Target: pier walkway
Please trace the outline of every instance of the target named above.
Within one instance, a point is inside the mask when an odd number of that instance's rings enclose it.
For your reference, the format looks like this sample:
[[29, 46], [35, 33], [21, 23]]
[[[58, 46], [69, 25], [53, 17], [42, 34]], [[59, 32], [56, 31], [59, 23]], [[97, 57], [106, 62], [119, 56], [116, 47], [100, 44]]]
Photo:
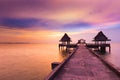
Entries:
[[72, 56], [62, 67], [52, 80], [120, 80], [119, 76], [110, 69], [98, 58], [87, 49], [84, 45], [80, 45], [76, 52], [72, 55]]

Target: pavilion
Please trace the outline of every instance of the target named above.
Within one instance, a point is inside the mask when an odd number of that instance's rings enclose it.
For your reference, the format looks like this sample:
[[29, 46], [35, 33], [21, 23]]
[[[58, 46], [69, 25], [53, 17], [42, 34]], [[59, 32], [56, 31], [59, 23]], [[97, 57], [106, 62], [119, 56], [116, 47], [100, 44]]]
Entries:
[[67, 45], [69, 45], [71, 41], [71, 39], [67, 34], [66, 32], [62, 38], [61, 38], [60, 42], [62, 42], [62, 44]]
[[94, 38], [93, 41], [96, 43], [94, 44], [87, 44], [85, 45], [89, 48], [98, 49], [100, 52], [105, 53], [106, 51], [106, 47], [109, 47], [109, 52], [111, 49], [110, 44], [105, 42], [110, 41], [112, 40], [108, 39], [108, 37], [106, 37], [106, 35], [101, 31], [99, 32], [98, 33]]
[[59, 50], [61, 48], [65, 49], [63, 48], [66, 47], [66, 52], [67, 50], [67, 49], [72, 48], [76, 48], [77, 46], [77, 44], [73, 44], [69, 43], [72, 42], [71, 38], [66, 34], [68, 33], [65, 33], [63, 37], [58, 41], [62, 43], [59, 43]]
[[112, 40], [108, 39], [108, 36], [107, 38], [101, 30], [96, 36], [95, 36], [93, 41], [95, 41], [95, 44], [106, 44], [106, 41], [110, 41]]

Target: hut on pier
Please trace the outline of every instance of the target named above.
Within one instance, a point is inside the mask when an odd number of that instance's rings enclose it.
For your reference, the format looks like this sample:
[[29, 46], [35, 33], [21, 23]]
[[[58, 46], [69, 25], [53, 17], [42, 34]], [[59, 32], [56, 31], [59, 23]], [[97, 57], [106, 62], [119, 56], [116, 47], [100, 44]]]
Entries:
[[95, 42], [95, 45], [97, 45], [99, 50], [104, 53], [106, 52], [106, 47], [109, 47], [109, 52], [110, 50], [110, 44], [106, 43], [106, 41], [111, 41], [111, 40], [107, 38], [109, 37], [106, 37], [104, 33], [101, 31], [99, 32], [97, 32], [99, 33], [95, 36], [93, 41]]
[[108, 40], [108, 36], [107, 38], [104, 33], [101, 31], [99, 32], [98, 33], [94, 38], [93, 41], [96, 43], [94, 44], [86, 44], [87, 47], [90, 48], [96, 49], [103, 53], [107, 52], [106, 51], [106, 47], [109, 47], [109, 53], [111, 49], [111, 48], [109, 43], [105, 43], [108, 41], [112, 41], [109, 39]]
[[110, 41], [112, 40], [108, 39], [108, 36], [107, 38], [101, 30], [96, 36], [95, 36], [93, 41], [95, 41], [95, 44], [106, 44], [106, 41]]
[[67, 49], [72, 48], [74, 48], [78, 46], [75, 44], [70, 44], [71, 40], [71, 38], [65, 33], [63, 37], [59, 40], [60, 44], [59, 42], [59, 49], [62, 48], [60, 49], [64, 49], [65, 46], [66, 48], [66, 52], [67, 50]]
[[69, 45], [71, 41], [71, 39], [67, 34], [66, 32], [62, 38], [61, 38], [60, 42], [63, 42], [60, 44]]

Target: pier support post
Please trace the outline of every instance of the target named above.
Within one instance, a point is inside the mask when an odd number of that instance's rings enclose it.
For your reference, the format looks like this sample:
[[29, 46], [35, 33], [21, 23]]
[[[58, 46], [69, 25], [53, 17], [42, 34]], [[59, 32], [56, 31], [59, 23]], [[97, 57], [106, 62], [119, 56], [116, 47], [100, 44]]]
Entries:
[[100, 52], [105, 53], [106, 51], [106, 47], [105, 46], [101, 46], [100, 48]]
[[55, 62], [51, 63], [52, 70], [57, 67], [60, 63], [61, 62]]
[[111, 52], [111, 46], [109, 46], [109, 52]]

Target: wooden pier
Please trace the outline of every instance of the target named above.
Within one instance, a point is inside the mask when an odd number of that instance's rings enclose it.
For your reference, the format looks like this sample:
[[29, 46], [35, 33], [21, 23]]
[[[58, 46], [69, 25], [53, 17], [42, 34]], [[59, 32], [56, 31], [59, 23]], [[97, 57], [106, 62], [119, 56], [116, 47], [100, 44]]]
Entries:
[[77, 46], [77, 44], [59, 44], [59, 49], [61, 49], [65, 47], [66, 49], [71, 48], [76, 48]]
[[101, 52], [105, 53], [106, 51], [107, 46], [109, 48], [109, 52], [111, 51], [111, 47], [110, 44], [107, 43], [103, 44], [91, 44], [87, 43], [86, 46], [86, 47], [96, 49], [100, 51]]
[[45, 80], [120, 80], [120, 72], [119, 70], [115, 70], [109, 67], [113, 67], [111, 66], [107, 66], [110, 64], [106, 65], [106, 62], [102, 61], [100, 58], [96, 57], [96, 55], [89, 51], [85, 46], [86, 45], [81, 45], [76, 49], [77, 50], [69, 55], [71, 56], [69, 56], [59, 65], [55, 68]]

